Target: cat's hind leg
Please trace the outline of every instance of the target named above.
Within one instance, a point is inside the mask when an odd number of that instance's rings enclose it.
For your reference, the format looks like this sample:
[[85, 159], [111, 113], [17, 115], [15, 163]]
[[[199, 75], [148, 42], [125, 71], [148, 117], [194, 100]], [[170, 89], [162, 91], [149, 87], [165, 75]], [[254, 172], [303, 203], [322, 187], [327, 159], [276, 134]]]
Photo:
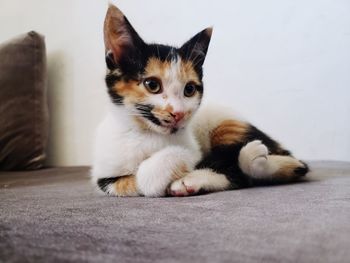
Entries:
[[224, 174], [217, 173], [210, 169], [199, 169], [189, 173], [185, 176], [173, 182], [168, 189], [168, 193], [173, 196], [184, 196], [193, 195], [198, 193], [202, 191], [207, 192], [223, 191], [224, 190], [230, 189], [231, 185], [230, 181], [227, 178]]
[[238, 157], [239, 165], [244, 174], [248, 175], [252, 179], [257, 181], [276, 182], [280, 183], [292, 181], [300, 177], [305, 175], [309, 170], [307, 165], [301, 161], [296, 159], [290, 155], [285, 155], [269, 154], [268, 148], [259, 140], [255, 140], [245, 145], [241, 150]]

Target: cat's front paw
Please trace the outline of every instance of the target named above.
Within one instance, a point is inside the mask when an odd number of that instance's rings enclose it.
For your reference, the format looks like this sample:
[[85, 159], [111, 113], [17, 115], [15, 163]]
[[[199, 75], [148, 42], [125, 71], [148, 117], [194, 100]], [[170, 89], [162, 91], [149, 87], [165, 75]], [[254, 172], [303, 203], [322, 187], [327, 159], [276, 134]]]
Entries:
[[192, 170], [199, 158], [196, 157], [196, 153], [180, 146], [168, 146], [150, 157], [141, 163], [136, 176], [138, 189], [144, 196], [153, 197], [158, 197], [166, 195], [166, 190], [169, 184], [175, 180], [177, 180], [185, 175]]
[[264, 176], [267, 171], [267, 162], [268, 148], [259, 140], [255, 140], [251, 142], [250, 142], [241, 149], [239, 156], [239, 165], [241, 169], [245, 174], [250, 175], [257, 177]]
[[185, 196], [194, 195], [198, 193], [201, 189], [201, 182], [198, 178], [190, 176], [186, 176], [173, 182], [171, 184], [168, 189], [168, 194], [172, 196], [182, 197]]

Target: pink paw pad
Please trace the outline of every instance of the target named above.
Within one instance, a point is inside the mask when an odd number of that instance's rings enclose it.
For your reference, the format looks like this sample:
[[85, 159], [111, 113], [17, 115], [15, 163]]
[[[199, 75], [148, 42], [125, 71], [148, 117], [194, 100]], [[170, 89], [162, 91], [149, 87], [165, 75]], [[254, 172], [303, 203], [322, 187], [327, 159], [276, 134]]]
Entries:
[[185, 196], [184, 193], [183, 193], [179, 191], [171, 191], [171, 195], [173, 196], [180, 197], [184, 197]]
[[185, 186], [186, 190], [189, 194], [195, 194], [196, 192], [196, 190], [195, 189], [191, 187]]

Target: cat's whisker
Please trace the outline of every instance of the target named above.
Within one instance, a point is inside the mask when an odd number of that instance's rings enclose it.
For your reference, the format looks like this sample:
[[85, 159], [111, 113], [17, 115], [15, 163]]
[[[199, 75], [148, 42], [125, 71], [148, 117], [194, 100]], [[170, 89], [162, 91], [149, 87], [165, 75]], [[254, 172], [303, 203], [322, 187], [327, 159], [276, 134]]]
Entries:
[[190, 56], [186, 58], [188, 59], [186, 60], [190, 60], [194, 51], [197, 51], [197, 47], [196, 47], [199, 40], [199, 38], [197, 38], [194, 45], [193, 46], [191, 50]]
[[156, 46], [158, 58], [159, 60], [160, 58], [159, 46], [158, 45]]
[[146, 112], [141, 112], [143, 113], [137, 112], [131, 112], [127, 114], [130, 116], [146, 116], [144, 115], [148, 113]]
[[144, 115], [140, 114], [127, 114], [128, 116], [132, 116], [141, 117]]
[[123, 105], [123, 103], [116, 99], [112, 99], [112, 100], [115, 105]]
[[169, 56], [172, 56], [174, 52], [174, 48], [170, 48], [170, 49], [165, 60], [166, 62], [168, 60]]
[[193, 58], [191, 58], [192, 62], [192, 64], [194, 68], [201, 63], [202, 63], [201, 58], [203, 56], [199, 51], [196, 56]]
[[[198, 61], [197, 61], [194, 59], [192, 64], [195, 69], [197, 65], [198, 66], [201, 62], [200, 58], [199, 60], [198, 58]], [[197, 59], [200, 55], [199, 55], [195, 58]]]

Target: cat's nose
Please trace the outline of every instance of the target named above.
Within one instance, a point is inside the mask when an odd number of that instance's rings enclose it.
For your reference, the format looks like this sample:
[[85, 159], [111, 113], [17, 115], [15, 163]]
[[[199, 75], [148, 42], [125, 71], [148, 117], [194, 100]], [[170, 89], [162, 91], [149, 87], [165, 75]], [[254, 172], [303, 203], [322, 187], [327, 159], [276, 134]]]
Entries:
[[175, 113], [171, 113], [171, 114], [175, 120], [177, 122], [181, 121], [184, 117], [185, 116], [184, 112], [173, 112]]

